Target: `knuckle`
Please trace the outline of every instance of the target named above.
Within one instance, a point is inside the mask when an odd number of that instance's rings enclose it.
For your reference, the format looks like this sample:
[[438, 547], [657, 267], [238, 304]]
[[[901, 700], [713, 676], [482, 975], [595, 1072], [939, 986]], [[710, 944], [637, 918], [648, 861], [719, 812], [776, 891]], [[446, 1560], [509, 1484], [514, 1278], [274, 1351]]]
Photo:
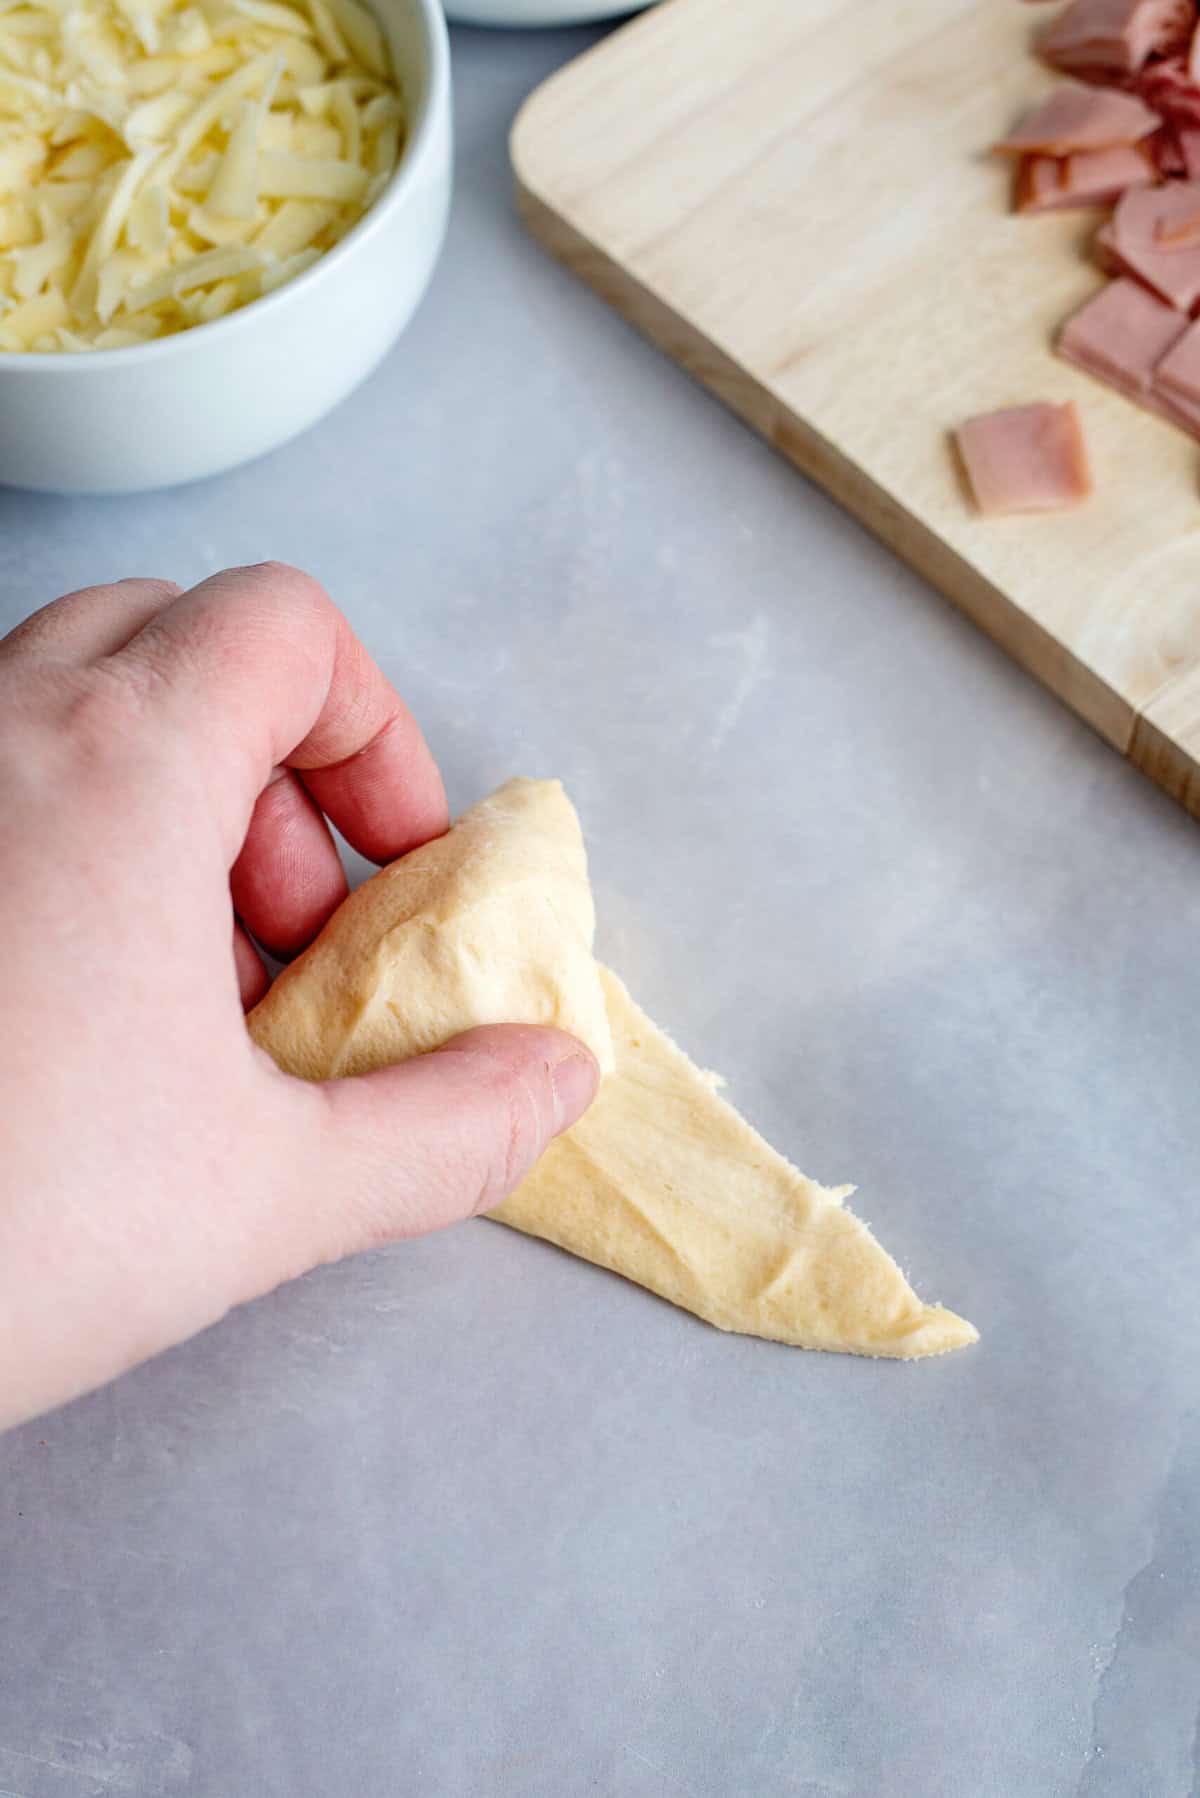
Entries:
[[269, 560], [234, 571], [240, 581], [262, 588], [269, 597], [285, 598], [290, 604], [303, 603], [315, 609], [325, 609], [331, 603], [323, 587], [315, 578], [302, 569], [280, 560]]
[[72, 671], [49, 665], [27, 671], [8, 705], [8, 691], [0, 692], [0, 765], [5, 793], [14, 803], [21, 794], [31, 804], [36, 798], [43, 807], [60, 805], [72, 795], [92, 805], [102, 804], [106, 811], [126, 802], [133, 784], [128, 777], [129, 765], [147, 762], [139, 747], [144, 741], [138, 703], [122, 685], [96, 668]]
[[133, 659], [112, 658], [104, 660], [78, 674], [68, 709], [69, 723], [79, 735], [93, 735], [100, 742], [115, 746], [125, 740], [142, 722], [149, 702], [166, 678], [154, 659]]
[[183, 589], [180, 584], [170, 579], [158, 577], [128, 576], [122, 578], [117, 584], [123, 586], [134, 586], [144, 591], [148, 597], [163, 605], [181, 596]]
[[[70, 760], [85, 779], [103, 778], [106, 770], [125, 769], [135, 762], [146, 773], [173, 760], [169, 736], [153, 727], [152, 702], [167, 676], [153, 661], [139, 659], [135, 662], [114, 659], [68, 676], [57, 711], [59, 731]], [[147, 742], [153, 732], [153, 754], [146, 756]]]
[[227, 569], [203, 583], [208, 605], [187, 631], [174, 633], [174, 654], [184, 658], [201, 647], [210, 655], [241, 656], [249, 645], [295, 654], [326, 638], [336, 607], [319, 583], [303, 571], [278, 561]]
[[260, 577], [265, 580], [282, 580], [304, 584], [310, 581], [310, 577], [296, 565], [279, 558], [268, 558], [259, 563], [247, 565], [246, 572]]
[[66, 699], [62, 723], [65, 737], [75, 761], [91, 771], [106, 765], [127, 747], [137, 727], [137, 714], [128, 692], [117, 681], [90, 676], [74, 683], [74, 689]]

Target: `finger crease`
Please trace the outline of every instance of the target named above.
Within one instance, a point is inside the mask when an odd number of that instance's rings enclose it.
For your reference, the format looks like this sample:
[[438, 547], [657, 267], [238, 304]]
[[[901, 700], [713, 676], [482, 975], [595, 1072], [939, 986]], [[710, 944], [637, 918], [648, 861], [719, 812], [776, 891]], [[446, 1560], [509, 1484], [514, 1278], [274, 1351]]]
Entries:
[[403, 711], [397, 710], [390, 713], [380, 725], [365, 742], [345, 756], [334, 762], [318, 761], [309, 765], [293, 758], [289, 765], [305, 772], [335, 773], [349, 767], [377, 749], [403, 720]]

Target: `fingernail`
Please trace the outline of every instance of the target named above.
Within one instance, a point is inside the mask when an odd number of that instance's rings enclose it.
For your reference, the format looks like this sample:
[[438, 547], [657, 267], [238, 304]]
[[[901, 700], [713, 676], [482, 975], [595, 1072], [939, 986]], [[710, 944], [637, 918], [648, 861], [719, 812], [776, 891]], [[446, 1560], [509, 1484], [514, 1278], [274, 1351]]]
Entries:
[[599, 1081], [599, 1070], [593, 1057], [585, 1050], [581, 1048], [570, 1052], [560, 1061], [552, 1065], [549, 1070], [554, 1099], [555, 1125], [555, 1136], [572, 1126], [588, 1107], [595, 1095]]

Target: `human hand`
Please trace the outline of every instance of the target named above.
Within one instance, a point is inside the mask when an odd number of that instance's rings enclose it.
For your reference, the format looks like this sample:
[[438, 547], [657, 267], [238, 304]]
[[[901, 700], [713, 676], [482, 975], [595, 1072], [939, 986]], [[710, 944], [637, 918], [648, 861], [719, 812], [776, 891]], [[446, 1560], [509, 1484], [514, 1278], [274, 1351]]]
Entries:
[[358, 851], [381, 863], [443, 833], [449, 823], [440, 775], [415, 722], [322, 589], [297, 570], [271, 564], [221, 573], [185, 594], [168, 583], [132, 579], [58, 599], [0, 642], [0, 1212], [0, 1428], [78, 1394], [215, 1321], [229, 1309], [324, 1261], [441, 1226], [497, 1204], [593, 1097], [598, 1072], [587, 1048], [555, 1030], [508, 1025], [472, 1031], [431, 1055], [360, 1078], [313, 1086], [284, 1076], [248, 1038], [242, 1016], [268, 984], [251, 936], [282, 957], [312, 939], [347, 891], [326, 815]]

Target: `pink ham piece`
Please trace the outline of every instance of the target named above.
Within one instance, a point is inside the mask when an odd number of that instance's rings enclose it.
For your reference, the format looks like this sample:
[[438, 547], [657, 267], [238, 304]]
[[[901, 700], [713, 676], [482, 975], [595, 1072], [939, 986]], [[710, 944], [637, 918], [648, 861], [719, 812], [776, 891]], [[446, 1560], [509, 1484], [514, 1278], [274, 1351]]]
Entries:
[[1066, 157], [1062, 182], [1063, 189], [1075, 205], [1115, 204], [1128, 189], [1152, 186], [1157, 178], [1157, 170], [1146, 152], [1139, 146], [1124, 146], [1102, 150], [1078, 152]]
[[1040, 40], [1039, 48], [1044, 58], [1061, 71], [1092, 80], [1137, 75], [1152, 56], [1177, 56], [1188, 50], [1197, 18], [1192, 0], [1073, 0]]
[[1063, 509], [1077, 504], [1091, 493], [1092, 484], [1085, 443], [1076, 408], [1072, 402], [1062, 405], [1038, 403], [976, 416], [962, 424], [954, 435], [971, 490], [980, 512], [989, 516]]
[[1019, 213], [1036, 213], [1058, 209], [1064, 204], [1061, 180], [1063, 169], [1057, 158], [1043, 156], [1031, 156], [1022, 159], [1017, 168], [1013, 194], [1013, 210]]
[[1061, 159], [1037, 156], [1024, 159], [1018, 168], [1014, 205], [1017, 212], [1030, 213], [1113, 205], [1129, 187], [1153, 185], [1157, 170], [1139, 148], [1127, 146], [1110, 149], [1080, 152]]
[[1147, 403], [1163, 417], [1194, 438], [1200, 441], [1200, 402], [1188, 401], [1178, 396], [1168, 394], [1156, 386]]
[[1154, 133], [1143, 141], [1140, 147], [1149, 156], [1160, 176], [1189, 175], [1189, 171], [1181, 141], [1181, 134], [1171, 123], [1165, 123]]
[[1170, 235], [1200, 211], [1200, 182], [1172, 181], [1156, 188], [1128, 189], [1119, 200], [1112, 222], [1112, 249], [1123, 265], [1176, 309], [1189, 313], [1200, 299], [1200, 245], [1171, 243]]
[[1189, 329], [1188, 320], [1133, 280], [1123, 279], [1110, 283], [1066, 323], [1055, 345], [1060, 356], [1193, 436], [1200, 436], [1200, 403], [1159, 389], [1158, 366]]
[[1093, 253], [1096, 264], [1104, 273], [1114, 276], [1123, 276], [1129, 273], [1116, 251], [1111, 220], [1099, 228], [1092, 242]]
[[1171, 405], [1189, 409], [1200, 421], [1200, 324], [1192, 324], [1176, 340], [1154, 370], [1153, 383], [1155, 391]]
[[1181, 56], [1150, 64], [1134, 81], [1133, 86], [1145, 103], [1180, 128], [1200, 126], [1200, 91], [1189, 75], [1187, 65]]
[[1189, 180], [1200, 181], [1200, 127], [1184, 127], [1175, 132], [1184, 166], [1183, 171]]
[[1177, 221], [1160, 223], [1155, 234], [1156, 242], [1165, 248], [1181, 248], [1200, 243], [1200, 211], [1196, 211]]
[[1071, 84], [1058, 86], [1009, 133], [992, 147], [996, 153], [1015, 155], [1039, 154], [1060, 157], [1079, 151], [1103, 150], [1121, 146], [1132, 146], [1153, 132], [1162, 121], [1138, 96], [1110, 89]]
[[1061, 330], [1055, 346], [1059, 355], [1134, 399], [1142, 399], [1150, 390], [1155, 366], [1188, 328], [1188, 319], [1132, 279], [1122, 278], [1108, 284], [1067, 321]]

